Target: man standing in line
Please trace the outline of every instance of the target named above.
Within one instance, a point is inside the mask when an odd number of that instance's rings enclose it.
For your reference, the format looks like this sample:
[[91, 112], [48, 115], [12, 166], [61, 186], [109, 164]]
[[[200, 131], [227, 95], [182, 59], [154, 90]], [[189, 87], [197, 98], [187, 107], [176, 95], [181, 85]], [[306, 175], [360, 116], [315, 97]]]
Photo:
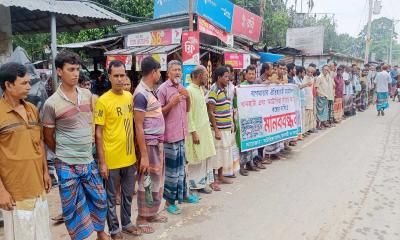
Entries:
[[329, 89], [331, 86], [329, 83], [329, 70], [327, 65], [325, 65], [322, 70], [322, 74], [318, 77], [315, 84], [317, 95], [317, 128], [319, 129], [323, 129], [324, 127], [328, 127], [327, 121], [329, 120], [329, 109], [328, 105]]
[[158, 212], [162, 201], [164, 186], [165, 163], [164, 156], [164, 148], [163, 146], [165, 127], [161, 104], [157, 98], [155, 87], [161, 76], [160, 71], [161, 66], [153, 57], [146, 57], [141, 64], [142, 75], [143, 77], [135, 90], [133, 103], [134, 105], [134, 114], [137, 143], [140, 149], [140, 155], [138, 181], [137, 203], [138, 209], [137, 225], [141, 228], [142, 232], [147, 234], [155, 231], [148, 223], [165, 223], [168, 219], [164, 216], [159, 215]]
[[351, 72], [350, 74], [351, 68], [348, 66], [346, 66], [343, 73], [343, 79], [345, 83], [344, 90], [344, 116], [347, 117], [354, 115], [353, 111], [353, 107], [354, 103], [353, 96], [354, 93], [353, 86], [351, 79]]
[[[265, 146], [261, 155], [265, 155], [266, 157], [264, 161], [261, 163], [266, 164], [271, 164], [273, 159], [274, 160], [279, 160], [282, 158], [278, 155], [283, 149], [283, 142], [280, 142]], [[262, 84], [269, 85], [274, 81], [270, 79], [274, 76], [274, 71], [272, 63], [267, 62], [262, 64], [261, 70], [260, 72], [261, 76], [260, 77], [260, 81]]]
[[119, 226], [119, 222], [116, 210], [117, 202], [116, 194], [121, 190], [121, 218], [122, 232], [131, 235], [137, 236], [141, 235], [141, 230], [133, 226], [131, 219], [131, 208], [135, 182], [136, 168], [134, 164], [136, 160], [134, 141], [132, 99], [133, 100], [131, 93], [123, 90], [126, 77], [125, 68], [124, 64], [119, 61], [111, 61], [108, 68], [108, 73], [111, 84], [111, 89], [102, 95], [98, 100], [96, 104], [95, 116], [96, 130], [96, 146], [99, 165], [101, 175], [105, 181], [105, 187], [107, 195], [107, 218], [108, 228], [112, 239], [123, 239]]
[[[266, 169], [266, 167], [262, 164], [260, 159], [262, 159], [258, 157], [258, 150], [251, 150], [249, 151], [240, 153], [240, 174], [244, 176], [248, 176], [248, 171], [258, 171], [258, 169]], [[251, 85], [255, 84], [256, 80], [256, 67], [253, 65], [251, 65], [246, 68], [245, 73], [245, 81], [241, 83], [238, 87], [242, 86]], [[240, 132], [239, 123], [240, 122], [236, 121], [236, 127], [237, 131], [235, 136], [238, 147], [239, 146], [241, 145], [240, 138]], [[234, 101], [234, 108], [238, 108], [237, 101], [237, 97], [235, 94]]]
[[[224, 171], [224, 176], [227, 177], [232, 178], [236, 178], [236, 173], [239, 172], [240, 166], [240, 155], [239, 150], [236, 143], [235, 138], [232, 137], [232, 142], [231, 146], [232, 152], [232, 159], [233, 165], [229, 168], [225, 168]], [[235, 90], [235, 85], [234, 83], [235, 79], [235, 75], [234, 68], [230, 65], [225, 65], [225, 66], [229, 71], [229, 83], [226, 89], [227, 95], [229, 99], [233, 99], [234, 98]], [[233, 101], [231, 101], [231, 113], [234, 118], [235, 116], [235, 110], [233, 107]], [[233, 129], [232, 134], [235, 135], [235, 128], [234, 123], [233, 121], [232, 131]]]
[[314, 97], [313, 88], [315, 81], [314, 72], [315, 74], [316, 69], [310, 66], [309, 66], [306, 71], [306, 75], [304, 78], [304, 83], [309, 85], [304, 89], [305, 95], [305, 115], [304, 119], [306, 123], [305, 130], [309, 133], [315, 133], [316, 121], [315, 117], [314, 104]]
[[[271, 77], [272, 83], [279, 84], [288, 84], [289, 82], [288, 77], [289, 79], [287, 67], [284, 62], [278, 62], [277, 67], [276, 73], [277, 77], [273, 76]], [[278, 143], [282, 144], [281, 145], [282, 150], [281, 153], [288, 153], [291, 151], [291, 147], [289, 146], [294, 146], [296, 145], [296, 141], [290, 140], [286, 140]], [[281, 158], [284, 159], [284, 157]]]
[[397, 86], [398, 67], [397, 65], [393, 67], [392, 68], [388, 67], [390, 69], [391, 83], [391, 90], [390, 94], [393, 99], [394, 102], [395, 100], [395, 96], [397, 95], [396, 93], [397, 89], [396, 85]]
[[377, 99], [376, 104], [378, 115], [379, 117], [380, 115], [384, 116], [385, 113], [384, 110], [389, 107], [388, 99], [389, 97], [389, 91], [391, 86], [392, 80], [390, 75], [388, 71], [388, 65], [384, 64], [381, 68], [382, 71], [378, 72], [376, 76], [375, 80]]
[[[328, 75], [327, 80], [328, 86], [327, 90], [328, 108], [328, 124], [331, 128], [331, 126], [335, 126], [334, 114], [334, 110], [335, 90], [335, 85], [334, 76], [336, 76], [336, 72], [336, 67], [329, 68], [328, 66]], [[335, 72], [331, 72], [334, 71], [335, 71]]]
[[219, 67], [214, 72], [213, 79], [214, 83], [211, 87], [207, 97], [207, 105], [209, 118], [213, 132], [215, 140], [216, 155], [212, 157], [213, 168], [218, 171], [218, 178], [211, 186], [214, 191], [222, 191], [218, 183], [227, 184], [232, 184], [233, 182], [224, 177], [223, 172], [224, 167], [229, 168], [232, 164], [232, 154], [231, 150], [232, 136], [232, 117], [230, 109], [231, 103], [231, 99], [227, 98], [226, 88], [229, 82], [229, 70], [225, 67]]
[[91, 101], [92, 95], [89, 90], [78, 88], [78, 83], [81, 61], [77, 54], [66, 51], [58, 54], [55, 60], [57, 73], [61, 81], [61, 83], [56, 92], [45, 102], [43, 119], [44, 131], [44, 139], [49, 148], [56, 154], [56, 159], [55, 164], [59, 182], [59, 192], [61, 197], [64, 220], [71, 239], [78, 240], [88, 238], [91, 234], [96, 230], [98, 239], [103, 240], [109, 239], [109, 237], [104, 231], [107, 206], [106, 197], [102, 179], [99, 173], [97, 163], [94, 161], [92, 153], [92, 123], [93, 119]]
[[286, 65], [287, 71], [287, 75], [288, 83], [291, 84], [295, 84], [294, 79], [294, 78], [296, 75], [296, 65], [294, 63], [290, 63]]
[[188, 199], [188, 193], [186, 184], [185, 171], [186, 158], [185, 153], [185, 139], [188, 130], [187, 115], [190, 108], [190, 98], [188, 92], [180, 83], [182, 76], [182, 66], [180, 62], [176, 60], [169, 61], [167, 73], [168, 79], [158, 89], [157, 95], [162, 107], [162, 110], [165, 122], [164, 144], [165, 160], [165, 176], [164, 193], [163, 195], [166, 200], [167, 211], [172, 214], [181, 214], [181, 209], [176, 205], [176, 201], [181, 204], [185, 200], [192, 202], [198, 202], [197, 196], [191, 196], [191, 199]]
[[189, 95], [191, 100], [191, 105], [189, 113], [189, 117], [188, 128], [189, 134], [186, 139], [185, 142], [186, 155], [188, 163], [187, 171], [189, 188], [198, 190], [199, 192], [208, 194], [212, 192], [210, 184], [214, 182], [213, 170], [210, 158], [216, 154], [213, 137], [209, 122], [205, 96], [203, 89], [203, 87], [207, 85], [208, 79], [208, 71], [204, 66], [200, 65], [191, 73], [192, 82], [188, 88]]
[[39, 121], [39, 115], [38, 111], [34, 105], [25, 101], [30, 89], [30, 80], [25, 66], [14, 62], [4, 64], [0, 68], [0, 85], [4, 93], [0, 100], [0, 208], [4, 218], [4, 235], [6, 240], [50, 240], [51, 236], [49, 224], [49, 213], [45, 190], [48, 194], [51, 188], [51, 179], [49, 175], [48, 170], [42, 132]]
[[337, 73], [334, 79], [335, 83], [335, 93], [334, 112], [334, 118], [336, 123], [338, 123], [341, 121], [344, 114], [343, 109], [343, 101], [344, 85], [343, 72], [344, 68], [343, 66], [339, 66], [337, 69]]
[[305, 76], [305, 68], [300, 66], [297, 66], [296, 69], [296, 75], [294, 78], [294, 84], [295, 84], [299, 87], [300, 91], [300, 102], [301, 106], [302, 126], [302, 133], [300, 134], [298, 139], [301, 140], [303, 139], [303, 135], [306, 133], [306, 129], [305, 125], [306, 121], [305, 116], [306, 115], [305, 112], [306, 107], [305, 104], [305, 88], [307, 87], [311, 87], [312, 85], [313, 84], [309, 82], [305, 84], [303, 80]]

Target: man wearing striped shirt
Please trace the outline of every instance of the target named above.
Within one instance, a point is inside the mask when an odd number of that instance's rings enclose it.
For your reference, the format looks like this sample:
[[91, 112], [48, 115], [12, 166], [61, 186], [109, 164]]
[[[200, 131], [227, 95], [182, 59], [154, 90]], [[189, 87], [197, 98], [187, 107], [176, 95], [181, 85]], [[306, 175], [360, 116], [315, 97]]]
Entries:
[[216, 155], [211, 158], [211, 162], [213, 169], [218, 171], [218, 177], [211, 186], [214, 191], [220, 191], [219, 183], [224, 184], [231, 184], [232, 182], [224, 177], [222, 169], [231, 167], [233, 163], [231, 148], [232, 140], [232, 125], [231, 100], [227, 95], [226, 88], [229, 82], [229, 70], [225, 67], [219, 67], [214, 71], [213, 78], [214, 84], [212, 85], [207, 97], [207, 105], [209, 117], [215, 140]]
[[59, 191], [62, 203], [63, 215], [67, 229], [72, 240], [89, 238], [95, 230], [97, 233], [97, 238], [101, 240], [109, 239], [109, 237], [104, 231], [106, 215], [106, 193], [103, 186], [103, 181], [101, 177], [96, 163], [93, 158], [92, 151], [92, 122], [93, 120], [91, 100], [92, 96], [89, 90], [77, 87], [81, 61], [77, 54], [69, 52], [63, 52], [58, 54], [55, 60], [57, 73], [61, 80], [61, 84], [56, 91], [45, 103], [43, 121], [45, 142], [48, 146], [56, 155], [55, 165], [59, 181]]

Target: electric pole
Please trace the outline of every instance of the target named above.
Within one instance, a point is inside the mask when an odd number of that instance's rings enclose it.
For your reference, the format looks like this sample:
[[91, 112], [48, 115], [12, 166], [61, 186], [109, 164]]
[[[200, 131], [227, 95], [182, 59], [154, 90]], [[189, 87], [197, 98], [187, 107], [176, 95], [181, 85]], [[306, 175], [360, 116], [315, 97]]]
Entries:
[[389, 57], [388, 61], [389, 65], [392, 65], [392, 60], [393, 56], [392, 58], [393, 46], [393, 42], [395, 27], [395, 21], [396, 20], [392, 19], [392, 27], [390, 37], [390, 44], [389, 53]]
[[189, 15], [189, 31], [193, 31], [193, 0], [189, 0], [189, 13], [188, 11]]
[[373, 0], [369, 0], [369, 7], [368, 22], [367, 31], [366, 42], [365, 55], [364, 62], [367, 63], [369, 62], [369, 55], [371, 40], [371, 27], [372, 23], [373, 5]]
[[260, 16], [263, 20], [262, 29], [261, 35], [261, 39], [264, 39], [265, 25], [264, 21], [265, 17], [266, 4], [266, 0], [260, 0]]
[[51, 46], [52, 66], [52, 82], [53, 92], [55, 92], [57, 90], [58, 86], [57, 73], [56, 71], [55, 60], [57, 53], [57, 43], [56, 18], [56, 14], [54, 10], [55, 8], [56, 1], [54, 0], [52, 0], [50, 3], [53, 9], [53, 11], [51, 14]]

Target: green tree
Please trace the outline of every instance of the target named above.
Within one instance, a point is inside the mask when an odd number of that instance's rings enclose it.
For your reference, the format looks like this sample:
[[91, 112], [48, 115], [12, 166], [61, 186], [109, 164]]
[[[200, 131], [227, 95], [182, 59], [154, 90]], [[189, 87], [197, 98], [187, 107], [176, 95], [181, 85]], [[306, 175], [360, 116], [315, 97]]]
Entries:
[[[381, 17], [372, 21], [371, 28], [371, 53], [376, 53], [376, 60], [388, 61], [390, 43], [392, 28], [392, 20], [385, 17]], [[365, 51], [365, 42], [367, 30], [367, 24], [360, 33], [358, 38], [361, 42], [362, 50], [363, 55]], [[394, 37], [397, 38], [397, 34], [394, 34]]]
[[[94, 0], [109, 10], [112, 9], [116, 10], [115, 14], [119, 15], [128, 19], [131, 21], [136, 21], [151, 18], [153, 13], [153, 0]], [[50, 33], [44, 33], [42, 34], [18, 35], [13, 38], [14, 46], [20, 46], [27, 50], [33, 61], [45, 59], [43, 48], [44, 45], [50, 45]], [[58, 44], [62, 44], [100, 39], [112, 35], [117, 34], [115, 27], [107, 27], [103, 28], [98, 28], [85, 30], [74, 32], [58, 33], [57, 38]], [[137, 17], [130, 17], [126, 15], [135, 16]]]

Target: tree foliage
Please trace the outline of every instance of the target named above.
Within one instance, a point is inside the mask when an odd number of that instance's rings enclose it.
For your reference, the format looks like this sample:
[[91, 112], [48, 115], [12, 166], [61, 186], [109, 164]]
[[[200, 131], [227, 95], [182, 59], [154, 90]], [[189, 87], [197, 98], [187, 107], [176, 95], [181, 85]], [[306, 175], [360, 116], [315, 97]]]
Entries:
[[[285, 46], [287, 28], [291, 27], [324, 26], [325, 30], [324, 47], [324, 52], [334, 51], [362, 58], [364, 54], [366, 30], [366, 25], [357, 37], [353, 37], [347, 34], [338, 34], [335, 21], [329, 16], [318, 17], [312, 14], [301, 14], [295, 13], [293, 6], [287, 6], [287, 0], [266, 0], [266, 5], [264, 17], [264, 27], [261, 41], [270, 47], [281, 46]], [[154, 0], [92, 0], [102, 5], [106, 8], [111, 8], [116, 10], [118, 15], [125, 17], [131, 21], [137, 21], [145, 19], [151, 19], [153, 14], [153, 6]], [[387, 60], [392, 28], [392, 20], [382, 17], [372, 21], [372, 37], [371, 52], [375, 54], [378, 60]], [[14, 36], [14, 45], [18, 45], [25, 48], [34, 60], [39, 60], [44, 58], [43, 49], [43, 45], [50, 45], [50, 34], [35, 34], [37, 35]], [[61, 44], [93, 40], [103, 38], [117, 33], [114, 26], [105, 28], [93, 29], [76, 32], [62, 33], [58, 34], [58, 43]], [[247, 9], [255, 14], [260, 15], [260, 0], [232, 0], [232, 2]], [[395, 41], [393, 47], [393, 58], [395, 62], [400, 63], [400, 45]], [[130, 18], [124, 14], [137, 17]], [[397, 38], [397, 34], [393, 35]]]

